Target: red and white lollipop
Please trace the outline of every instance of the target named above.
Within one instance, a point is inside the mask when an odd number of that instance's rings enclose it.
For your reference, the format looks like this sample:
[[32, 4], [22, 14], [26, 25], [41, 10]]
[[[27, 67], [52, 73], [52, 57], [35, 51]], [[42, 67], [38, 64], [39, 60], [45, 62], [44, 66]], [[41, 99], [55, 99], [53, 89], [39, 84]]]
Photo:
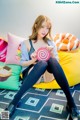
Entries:
[[42, 47], [38, 49], [37, 52], [37, 58], [38, 60], [42, 60], [46, 61], [49, 60], [50, 56], [50, 52], [47, 48], [43, 47]]

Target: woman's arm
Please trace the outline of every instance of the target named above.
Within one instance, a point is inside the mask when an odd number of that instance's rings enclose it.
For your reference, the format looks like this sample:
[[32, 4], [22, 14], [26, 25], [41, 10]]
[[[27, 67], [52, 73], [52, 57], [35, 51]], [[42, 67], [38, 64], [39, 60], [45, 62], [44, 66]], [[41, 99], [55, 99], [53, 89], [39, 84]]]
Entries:
[[34, 59], [32, 59], [28, 61], [24, 61], [22, 64], [22, 66], [28, 66], [35, 63], [37, 61]]
[[28, 66], [35, 63], [36, 59], [37, 58], [32, 58], [31, 60], [29, 59], [28, 50], [24, 41], [23, 43], [22, 41], [21, 46], [21, 58], [20, 62], [21, 66]]

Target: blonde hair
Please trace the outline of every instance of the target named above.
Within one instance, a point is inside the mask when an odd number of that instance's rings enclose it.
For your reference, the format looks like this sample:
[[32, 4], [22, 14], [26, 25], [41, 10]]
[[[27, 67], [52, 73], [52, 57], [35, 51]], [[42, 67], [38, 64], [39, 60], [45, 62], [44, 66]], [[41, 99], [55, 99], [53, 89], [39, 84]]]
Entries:
[[38, 32], [37, 34], [38, 31], [41, 27], [43, 22], [46, 22], [48, 26], [49, 30], [48, 34], [43, 38], [46, 42], [48, 39], [52, 40], [51, 31], [52, 26], [51, 22], [49, 18], [43, 15], [41, 15], [37, 17], [33, 25], [32, 29], [32, 33], [29, 37], [30, 40], [37, 40], [37, 36]]

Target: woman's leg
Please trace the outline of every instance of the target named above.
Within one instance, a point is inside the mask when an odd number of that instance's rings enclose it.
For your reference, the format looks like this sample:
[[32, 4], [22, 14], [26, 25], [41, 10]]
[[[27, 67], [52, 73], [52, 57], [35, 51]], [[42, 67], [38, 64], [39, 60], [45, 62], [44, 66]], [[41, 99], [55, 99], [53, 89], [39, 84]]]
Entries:
[[43, 61], [40, 61], [36, 64], [35, 64], [33, 68], [30, 72], [24, 79], [24, 81], [20, 89], [16, 95], [15, 96], [11, 103], [12, 104], [16, 106], [21, 98], [25, 92], [35, 84], [40, 77], [46, 70], [47, 66], [47, 62]]
[[55, 58], [50, 58], [48, 61], [48, 65], [47, 70], [52, 73], [53, 73], [54, 76], [57, 82], [61, 88], [64, 92], [66, 96], [68, 103], [67, 108], [68, 108], [70, 112], [70, 116], [72, 120], [80, 120], [80, 112], [78, 111], [72, 96], [70, 91], [67, 79], [63, 71], [63, 70], [58, 62]]
[[71, 94], [68, 82], [66, 77], [63, 71], [63, 70], [58, 62], [55, 58], [50, 58], [48, 61], [48, 65], [47, 70], [52, 73], [53, 73], [54, 76], [57, 82], [61, 88], [64, 92], [66, 96], [68, 103], [70, 107], [75, 107], [75, 104]]

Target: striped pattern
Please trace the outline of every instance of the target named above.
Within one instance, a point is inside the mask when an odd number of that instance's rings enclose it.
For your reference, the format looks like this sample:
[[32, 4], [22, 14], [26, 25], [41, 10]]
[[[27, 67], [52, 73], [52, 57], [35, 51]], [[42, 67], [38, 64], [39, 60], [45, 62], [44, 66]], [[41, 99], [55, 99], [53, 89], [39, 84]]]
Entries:
[[76, 38], [77, 37], [69, 33], [59, 33], [61, 34], [56, 34], [54, 37], [54, 41], [56, 45], [58, 50], [65, 51], [70, 51], [76, 49], [79, 45], [80, 40]]
[[8, 43], [2, 38], [0, 38], [0, 62], [5, 62], [7, 50], [7, 47]]

